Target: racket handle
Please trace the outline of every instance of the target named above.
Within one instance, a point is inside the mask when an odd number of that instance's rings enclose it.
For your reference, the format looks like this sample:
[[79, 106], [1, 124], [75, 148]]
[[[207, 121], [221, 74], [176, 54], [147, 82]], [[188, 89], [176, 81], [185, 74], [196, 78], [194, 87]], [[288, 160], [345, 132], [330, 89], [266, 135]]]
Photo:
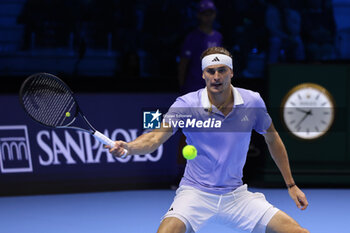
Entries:
[[[114, 147], [115, 145], [115, 141], [112, 140], [100, 132], [96, 130], [93, 134], [94, 137], [103, 144], [108, 145], [111, 147]], [[128, 151], [124, 148], [124, 153], [121, 157], [121, 158], [125, 158], [127, 154]]]

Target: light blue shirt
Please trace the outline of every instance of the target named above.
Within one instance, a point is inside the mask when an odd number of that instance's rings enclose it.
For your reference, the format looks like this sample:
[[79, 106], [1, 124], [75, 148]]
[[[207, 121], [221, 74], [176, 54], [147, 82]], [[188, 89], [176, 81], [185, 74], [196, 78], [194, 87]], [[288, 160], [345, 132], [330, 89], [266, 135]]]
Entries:
[[[240, 88], [236, 88], [232, 86], [233, 91], [234, 105], [232, 111], [225, 117], [213, 104], [211, 113], [209, 110], [211, 105], [209, 101], [207, 90], [206, 88], [178, 97], [167, 113], [164, 118], [166, 122], [173, 121], [183, 121], [183, 124], [172, 124], [174, 134], [180, 127], [186, 137], [187, 144], [194, 145], [197, 149], [198, 153], [196, 158], [187, 162], [183, 178], [179, 185], [188, 185], [209, 193], [222, 194], [232, 191], [243, 184], [242, 179], [243, 173], [243, 169], [250, 143], [251, 133], [253, 129], [261, 134], [266, 133], [272, 122], [265, 105], [259, 93]], [[195, 124], [195, 121], [210, 122], [204, 128], [202, 124]]]

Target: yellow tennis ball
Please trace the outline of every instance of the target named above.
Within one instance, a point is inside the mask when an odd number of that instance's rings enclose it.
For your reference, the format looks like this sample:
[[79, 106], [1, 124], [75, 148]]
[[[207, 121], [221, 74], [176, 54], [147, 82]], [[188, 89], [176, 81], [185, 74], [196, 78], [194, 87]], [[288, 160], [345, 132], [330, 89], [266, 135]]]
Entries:
[[188, 159], [186, 160], [191, 160], [195, 158], [196, 158], [197, 154], [197, 149], [192, 145], [186, 145], [183, 149], [182, 151], [184, 158]]
[[66, 112], [65, 116], [66, 114], [66, 117], [70, 117], [71, 113], [70, 115], [70, 112]]

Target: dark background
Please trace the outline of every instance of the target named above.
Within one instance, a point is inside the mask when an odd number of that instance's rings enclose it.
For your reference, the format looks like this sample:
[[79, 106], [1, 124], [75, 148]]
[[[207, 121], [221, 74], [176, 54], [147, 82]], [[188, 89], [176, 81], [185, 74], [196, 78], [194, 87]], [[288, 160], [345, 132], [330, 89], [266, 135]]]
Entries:
[[[75, 92], [96, 95], [107, 93], [117, 94], [121, 93], [128, 94], [118, 100], [133, 105], [128, 95], [163, 93], [171, 95], [180, 95], [180, 89], [177, 78], [177, 70], [182, 43], [188, 33], [197, 27], [196, 11], [199, 1], [171, 0], [151, 0], [147, 1], [133, 0], [126, 1], [118, 0], [16, 0], [12, 1], [0, 0], [0, 77], [2, 81], [0, 87], [1, 95], [17, 95], [20, 85], [26, 77], [36, 72], [48, 72], [60, 76]], [[334, 77], [320, 75], [315, 72], [306, 77], [299, 74], [286, 76], [297, 67], [303, 73], [305, 67], [341, 65], [345, 66], [349, 64], [350, 54], [350, 1], [312, 0], [281, 1], [259, 0], [216, 0], [215, 4], [217, 8], [217, 15], [214, 28], [223, 34], [224, 46], [234, 55], [234, 73], [233, 85], [260, 92], [268, 107], [274, 102], [270, 97], [281, 98], [282, 93], [276, 96], [276, 91], [288, 81], [292, 85], [307, 81], [309, 76], [318, 75], [313, 81], [330, 84]], [[272, 36], [266, 21], [267, 7], [272, 4], [284, 14], [286, 8], [291, 9], [300, 15], [300, 37], [305, 50], [305, 56], [301, 59], [295, 59], [290, 42], [278, 49], [278, 59], [272, 62], [269, 59], [269, 42]], [[244, 172], [244, 181], [257, 186], [283, 186], [283, 180], [264, 177], [266, 169], [270, 167], [266, 147], [261, 137], [253, 132], [252, 145]], [[321, 178], [328, 177], [324, 183], [316, 182], [319, 177], [310, 178], [300, 177], [297, 181], [308, 186], [348, 186], [349, 182], [334, 182], [335, 178], [326, 171], [320, 170]], [[178, 151], [174, 151], [173, 156], [178, 156], [179, 175], [161, 187], [168, 187], [177, 184], [184, 161]], [[152, 188], [160, 186], [150, 184], [131, 187], [101, 184], [100, 189], [137, 188]], [[79, 186], [65, 187], [64, 191], [94, 190], [96, 186], [83, 184]], [[21, 188], [12, 182], [9, 194], [26, 193], [26, 189]], [[349, 87], [349, 71], [345, 71], [344, 79], [336, 85]], [[271, 70], [282, 65], [283, 69], [278, 75], [271, 79]], [[344, 159], [341, 163], [349, 164], [349, 150], [344, 148]], [[59, 183], [49, 185], [45, 183], [46, 192], [50, 186], [56, 192], [60, 189]], [[32, 188], [30, 193], [45, 192], [38, 185], [38, 189]], [[348, 169], [344, 169], [343, 178], [349, 175]], [[283, 19], [283, 31], [288, 23]], [[318, 149], [314, 149], [315, 154], [323, 153]], [[312, 170], [312, 161], [308, 166]], [[343, 92], [348, 93], [346, 87]]]

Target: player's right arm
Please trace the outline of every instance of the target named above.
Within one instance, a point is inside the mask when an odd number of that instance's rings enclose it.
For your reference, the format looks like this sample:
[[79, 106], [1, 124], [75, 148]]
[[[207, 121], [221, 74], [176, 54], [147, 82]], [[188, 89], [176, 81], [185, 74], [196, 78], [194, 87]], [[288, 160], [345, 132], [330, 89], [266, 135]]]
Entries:
[[117, 157], [121, 157], [124, 153], [124, 149], [128, 150], [127, 155], [139, 154], [140, 155], [151, 153], [156, 150], [159, 146], [165, 142], [172, 136], [173, 132], [173, 131], [171, 127], [167, 128], [168, 127], [164, 128], [163, 125], [160, 129], [156, 129], [148, 133], [141, 135], [134, 140], [130, 142], [118, 141], [115, 142], [115, 146], [112, 148], [108, 147], [111, 154]]

